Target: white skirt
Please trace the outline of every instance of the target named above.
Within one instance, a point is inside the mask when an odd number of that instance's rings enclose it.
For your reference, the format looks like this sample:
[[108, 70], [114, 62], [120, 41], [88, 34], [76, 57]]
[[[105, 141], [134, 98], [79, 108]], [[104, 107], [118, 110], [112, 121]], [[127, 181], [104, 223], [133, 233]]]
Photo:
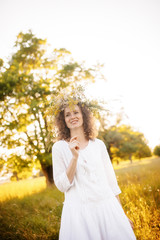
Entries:
[[81, 204], [75, 203], [64, 203], [61, 219], [61, 225], [59, 235], [59, 240], [135, 240], [136, 238], [129, 222], [129, 221], [116, 197], [111, 197], [111, 198], [101, 202]]

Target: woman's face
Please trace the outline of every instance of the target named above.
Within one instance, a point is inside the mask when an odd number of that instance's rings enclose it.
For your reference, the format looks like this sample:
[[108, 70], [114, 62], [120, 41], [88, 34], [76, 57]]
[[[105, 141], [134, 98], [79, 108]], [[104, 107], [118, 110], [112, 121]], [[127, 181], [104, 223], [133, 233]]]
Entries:
[[64, 111], [64, 116], [66, 124], [69, 129], [72, 129], [82, 127], [83, 123], [83, 118], [81, 110], [79, 106], [77, 105], [76, 105], [72, 108], [66, 107]]

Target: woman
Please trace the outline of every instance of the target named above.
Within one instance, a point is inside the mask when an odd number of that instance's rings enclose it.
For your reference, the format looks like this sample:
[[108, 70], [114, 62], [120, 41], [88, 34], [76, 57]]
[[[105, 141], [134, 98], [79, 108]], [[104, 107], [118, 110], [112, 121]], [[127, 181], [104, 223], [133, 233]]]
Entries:
[[136, 238], [132, 229], [134, 224], [128, 219], [123, 210], [118, 196], [121, 192], [117, 182], [115, 174], [106, 148], [103, 142], [95, 137], [95, 129], [93, 123], [92, 115], [89, 108], [79, 102], [74, 106], [67, 105], [59, 107], [59, 112], [56, 118], [56, 124], [58, 128], [59, 138], [60, 140], [55, 143], [52, 148], [53, 173], [55, 184], [60, 191], [65, 193], [65, 199], [62, 212], [61, 221], [61, 225], [59, 235], [59, 240], [132, 240]]

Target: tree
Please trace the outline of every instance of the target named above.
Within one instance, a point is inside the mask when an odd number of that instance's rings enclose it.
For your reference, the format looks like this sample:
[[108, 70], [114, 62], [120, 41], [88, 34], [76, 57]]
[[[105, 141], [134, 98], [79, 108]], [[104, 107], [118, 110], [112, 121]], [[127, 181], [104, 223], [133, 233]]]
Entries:
[[[122, 135], [117, 131], [115, 126], [111, 126], [111, 127], [107, 129], [103, 129], [103, 130], [99, 132], [99, 138], [104, 141], [104, 142], [106, 146], [111, 159], [111, 162], [115, 156], [115, 152], [117, 156], [117, 151], [119, 151], [120, 144], [122, 140]], [[113, 153], [114, 151], [114, 155]]]
[[132, 157], [137, 158], [147, 157], [151, 156], [151, 152], [150, 149], [147, 144], [143, 134], [139, 132], [133, 130], [131, 126], [121, 125], [117, 126], [112, 126], [107, 129], [105, 129], [99, 133], [99, 137], [104, 141], [107, 147], [110, 156], [112, 161], [116, 160], [118, 164], [120, 159], [129, 159], [132, 163]]
[[31, 167], [33, 163], [39, 161], [48, 185], [53, 183], [51, 153], [51, 148], [48, 152], [47, 143], [48, 127], [45, 114], [45, 111], [49, 105], [51, 100], [55, 97], [65, 89], [69, 91], [74, 88], [75, 83], [93, 81], [97, 76], [101, 77], [99, 70], [99, 66], [95, 66], [92, 68], [86, 68], [84, 63], [78, 63], [72, 59], [71, 53], [65, 49], [54, 49], [51, 53], [47, 54], [47, 40], [45, 39], [38, 38], [30, 31], [27, 33], [20, 32], [17, 37], [14, 48], [14, 52], [6, 66], [1, 59], [0, 62], [1, 69], [0, 76], [0, 121], [1, 125], [0, 130], [1, 142], [1, 146], [14, 150], [10, 156], [5, 155], [1, 156], [5, 161], [7, 166], [13, 170], [20, 171], [27, 167]]
[[160, 145], [158, 145], [154, 148], [153, 152], [156, 156], [160, 156]]
[[132, 162], [132, 156], [134, 156], [136, 158], [148, 157], [151, 156], [151, 152], [147, 144], [143, 134], [137, 131], [134, 131], [131, 126], [129, 126], [123, 125], [119, 127], [118, 130], [122, 135], [124, 140], [121, 145], [119, 153], [119, 155], [121, 158], [128, 159]]

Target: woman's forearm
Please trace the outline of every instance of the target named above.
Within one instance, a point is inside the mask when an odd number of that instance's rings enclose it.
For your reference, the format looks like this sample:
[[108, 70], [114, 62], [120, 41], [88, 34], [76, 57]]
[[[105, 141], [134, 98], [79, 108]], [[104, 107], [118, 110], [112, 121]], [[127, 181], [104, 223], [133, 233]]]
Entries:
[[78, 157], [77, 159], [73, 157], [71, 160], [69, 165], [66, 171], [66, 173], [70, 182], [71, 183], [72, 183], [76, 170]]
[[118, 200], [121, 206], [122, 206], [119, 196], [120, 195], [116, 195], [116, 197]]

